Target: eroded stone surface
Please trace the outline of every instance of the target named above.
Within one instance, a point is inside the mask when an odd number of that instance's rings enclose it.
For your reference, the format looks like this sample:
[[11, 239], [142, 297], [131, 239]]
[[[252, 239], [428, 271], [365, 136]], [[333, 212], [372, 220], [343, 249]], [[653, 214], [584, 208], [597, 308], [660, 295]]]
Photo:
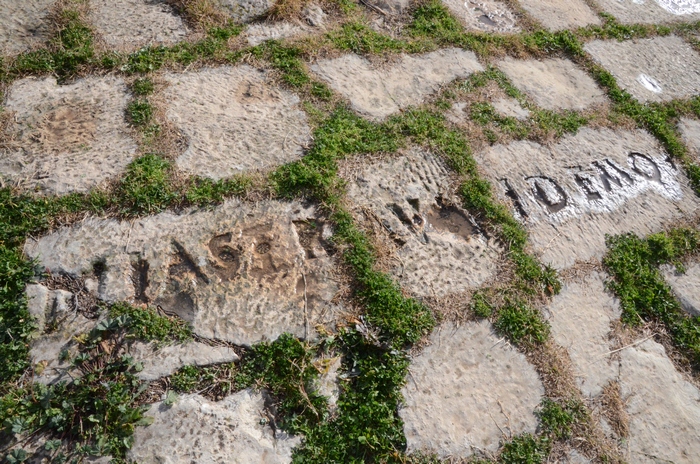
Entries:
[[669, 284], [684, 310], [693, 316], [700, 316], [700, 263], [694, 263], [685, 268], [685, 273], [681, 274], [677, 273], [674, 266], [662, 266], [661, 270], [667, 283]]
[[25, 250], [28, 255], [36, 258], [54, 274], [78, 275], [91, 272], [95, 262], [102, 262], [106, 268], [99, 281], [99, 297], [105, 301], [125, 300], [158, 305], [192, 323], [195, 333], [204, 337], [222, 339], [238, 344], [250, 345], [265, 339], [274, 339], [286, 331], [300, 337], [314, 337], [313, 327], [332, 320], [334, 310], [329, 303], [338, 289], [332, 274], [334, 265], [326, 250], [326, 227], [316, 220], [314, 210], [298, 203], [266, 202], [250, 205], [235, 201], [229, 201], [211, 211], [187, 211], [180, 215], [165, 213], [132, 222], [90, 218], [70, 228], [63, 228], [43, 238], [28, 241]]
[[180, 368], [186, 365], [202, 366], [221, 363], [234, 362], [239, 360], [238, 355], [228, 346], [212, 346], [204, 343], [194, 342], [183, 344], [160, 346], [153, 343], [136, 342], [127, 349], [128, 354], [143, 365], [143, 369], [137, 373], [137, 377], [143, 380], [152, 380], [172, 374]]
[[10, 89], [5, 104], [7, 110], [15, 113], [8, 130], [11, 140], [4, 146], [0, 146], [0, 176], [7, 183], [54, 194], [62, 194], [75, 191], [84, 192], [123, 172], [135, 155], [137, 147], [130, 135], [124, 117], [124, 112], [129, 99], [126, 87], [122, 79], [114, 77], [88, 77], [67, 85], [58, 85], [55, 78], [27, 78], [15, 82]]
[[568, 267], [576, 261], [602, 257], [605, 251], [605, 234], [618, 234], [632, 231], [643, 236], [659, 229], [663, 223], [697, 210], [697, 202], [685, 176], [678, 167], [674, 166], [656, 140], [646, 132], [583, 128], [575, 135], [568, 135], [550, 149], [529, 141], [514, 142], [508, 145], [496, 145], [477, 155], [478, 162], [494, 184], [502, 199], [510, 203], [516, 216], [521, 219], [529, 230], [531, 243], [543, 261], [560, 268]]
[[96, 30], [110, 47], [121, 47], [125, 46], [131, 48], [150, 45], [174, 43], [185, 38], [187, 30], [180, 16], [176, 15], [174, 9], [164, 0], [91, 0], [90, 19]]
[[680, 21], [689, 22], [700, 20], [700, 2], [697, 0], [597, 0], [597, 2], [604, 10], [617, 18], [620, 22], [628, 24], [647, 23], [656, 23]]
[[235, 21], [242, 22], [248, 22], [266, 13], [274, 4], [274, 0], [219, 0], [221, 6]]
[[386, 15], [392, 16], [395, 15], [399, 15], [407, 11], [409, 6], [409, 0], [369, 0], [366, 2], [373, 7], [379, 10]]
[[443, 0], [443, 2], [456, 17], [460, 19], [465, 26], [470, 29], [488, 32], [515, 33], [520, 31], [515, 17], [508, 7], [504, 3], [491, 0]]
[[591, 77], [569, 60], [559, 58], [540, 60], [519, 60], [509, 57], [496, 64], [504, 72], [517, 88], [532, 98], [537, 105], [543, 108], [553, 110], [582, 110], [592, 105], [604, 103], [605, 99], [604, 93], [597, 86]]
[[280, 433], [276, 435], [267, 423], [264, 401], [261, 393], [255, 393], [245, 389], [218, 402], [211, 402], [198, 395], [181, 396], [171, 408], [161, 403], [154, 404], [146, 414], [155, 418], [152, 426], [135, 428], [134, 444], [128, 455], [129, 459], [142, 464], [188, 464], [194, 462], [218, 464], [237, 464], [258, 463], [281, 464], [291, 462], [292, 448], [300, 443], [300, 438], [286, 436]]
[[0, 0], [0, 54], [15, 54], [26, 50], [47, 40], [50, 33], [47, 17], [50, 9], [56, 0]]
[[684, 141], [690, 150], [690, 153], [695, 156], [696, 162], [700, 162], [700, 121], [683, 117], [680, 122], [679, 127]]
[[211, 68], [195, 72], [169, 73], [164, 76], [170, 85], [164, 94], [168, 102], [167, 117], [187, 136], [189, 143], [185, 151], [176, 161], [180, 168], [191, 173], [215, 179], [221, 179], [243, 171], [269, 168], [301, 158], [303, 147], [311, 140], [306, 114], [299, 108], [299, 97], [289, 92], [266, 84], [266, 74], [247, 65], [234, 67]]
[[469, 214], [450, 203], [448, 170], [439, 159], [428, 153], [415, 149], [395, 158], [370, 164], [355, 176], [348, 190], [348, 197], [357, 209], [370, 208], [381, 222], [399, 248], [396, 253], [399, 259], [392, 271], [404, 288], [421, 296], [443, 296], [449, 293], [464, 291], [479, 286], [494, 274], [499, 254], [498, 246], [484, 237]]
[[268, 40], [279, 40], [298, 36], [306, 32], [306, 29], [296, 24], [285, 22], [271, 24], [263, 23], [251, 25], [245, 31], [247, 41], [249, 45], [256, 46]]
[[582, 27], [593, 24], [594, 25], [601, 24], [601, 20], [591, 8], [582, 0], [520, 0], [519, 3], [523, 8], [546, 28], [552, 31]]
[[383, 69], [376, 68], [366, 59], [354, 54], [350, 54], [334, 59], [320, 61], [311, 68], [335, 90], [349, 99], [354, 110], [373, 119], [382, 119], [408, 106], [418, 104], [428, 95], [436, 91], [440, 86], [458, 78], [465, 78], [474, 72], [483, 70], [474, 53], [460, 49], [450, 48], [420, 55], [402, 55], [398, 62]]
[[500, 115], [507, 117], [512, 117], [520, 120], [524, 120], [528, 119], [530, 115], [530, 111], [520, 105], [518, 101], [512, 98], [501, 98], [493, 102], [493, 106]]
[[533, 412], [540, 402], [544, 389], [533, 367], [528, 364], [524, 356], [494, 333], [486, 320], [479, 323], [470, 322], [459, 328], [447, 325], [434, 331], [428, 347], [413, 359], [403, 392], [406, 404], [399, 410], [404, 426], [409, 452], [423, 450], [436, 453], [440, 456], [469, 456], [478, 449], [495, 452], [504, 433], [513, 435], [535, 431], [537, 420]]
[[677, 36], [667, 36], [648, 39], [632, 40], [621, 42], [615, 40], [607, 41], [598, 40], [587, 43], [584, 48], [598, 62], [612, 73], [619, 85], [641, 102], [652, 101], [666, 101], [676, 98], [687, 98], [700, 93], [700, 56], [692, 47]]

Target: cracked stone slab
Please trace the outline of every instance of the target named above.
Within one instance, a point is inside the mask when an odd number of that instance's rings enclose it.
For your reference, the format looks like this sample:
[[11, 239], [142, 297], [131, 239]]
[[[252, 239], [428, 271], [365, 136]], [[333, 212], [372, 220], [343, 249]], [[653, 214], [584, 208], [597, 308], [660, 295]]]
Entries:
[[589, 75], [569, 60], [560, 58], [539, 60], [520, 60], [509, 57], [497, 63], [497, 67], [501, 69], [518, 89], [533, 99], [538, 106], [551, 110], [583, 110], [591, 106], [604, 103], [606, 99], [603, 92]]
[[300, 99], [294, 94], [267, 84], [267, 74], [247, 65], [232, 67], [210, 68], [191, 72], [166, 74], [165, 78], [170, 84], [165, 93], [165, 98], [169, 103], [166, 116], [188, 139], [188, 147], [176, 160], [177, 166], [188, 172], [218, 180], [246, 171], [270, 168], [299, 159], [311, 136], [306, 115], [300, 108]]
[[500, 33], [517, 33], [521, 30], [517, 23], [515, 16], [505, 3], [491, 0], [478, 1], [476, 0], [442, 0], [445, 5], [468, 29], [478, 31]]
[[182, 396], [170, 407], [161, 402], [153, 405], [145, 415], [155, 418], [151, 426], [135, 428], [134, 443], [128, 454], [128, 459], [141, 464], [188, 464], [194, 462], [217, 464], [246, 464], [251, 463], [284, 464], [291, 462], [292, 449], [300, 443], [300, 438], [288, 436], [280, 432], [275, 433], [267, 423], [265, 412], [265, 402], [261, 393], [255, 393], [250, 390], [244, 390], [227, 397], [219, 402], [211, 402], [196, 394]]
[[448, 168], [434, 155], [414, 148], [395, 158], [369, 164], [353, 178], [348, 189], [348, 197], [356, 207], [357, 214], [362, 214], [363, 209], [371, 210], [398, 247], [396, 264], [391, 272], [397, 277], [403, 288], [421, 296], [440, 296], [477, 287], [494, 275], [500, 252], [498, 245], [483, 235], [470, 215], [452, 203], [449, 197], [450, 180]]
[[535, 432], [537, 421], [534, 413], [544, 394], [544, 389], [536, 372], [523, 355], [496, 335], [487, 320], [478, 323], [471, 322], [457, 328], [449, 324], [434, 330], [428, 347], [413, 359], [410, 366], [410, 374], [402, 391], [405, 402], [399, 413], [404, 423], [408, 452], [421, 451], [436, 453], [442, 458], [447, 456], [464, 457], [471, 455], [478, 449], [493, 452], [497, 450], [504, 433], [511, 435]]
[[602, 9], [611, 14], [620, 22], [624, 24], [636, 24], [640, 23], [653, 24], [681, 21], [686, 22], [692, 22], [700, 20], [700, 1], [696, 0], [596, 0]]
[[0, 0], [0, 54], [16, 54], [27, 50], [48, 40], [50, 33], [50, 27], [47, 20], [51, 8], [56, 0]]
[[564, 29], [571, 29], [593, 25], [600, 25], [601, 21], [597, 14], [582, 0], [520, 0], [519, 3], [524, 9], [547, 29], [551, 31], [556, 31]]
[[122, 173], [136, 155], [137, 146], [130, 133], [124, 118], [124, 114], [129, 98], [125, 84], [121, 78], [108, 76], [104, 77], [88, 77], [67, 85], [58, 85], [55, 78], [27, 78], [14, 82], [10, 88], [5, 103], [5, 110], [15, 112], [8, 129], [10, 141], [0, 148], [0, 176], [6, 183], [51, 194], [63, 194], [71, 192], [84, 192]]
[[236, 22], [246, 23], [265, 14], [273, 7], [275, 2], [272, 0], [219, 0], [221, 8]]
[[700, 121], [694, 119], [682, 118], [680, 121], [679, 127], [683, 140], [690, 149], [690, 153], [694, 155], [696, 162], [700, 161]]
[[166, 0], [91, 0], [90, 19], [96, 30], [110, 47], [123, 47], [134, 48], [151, 45], [171, 44], [183, 40], [188, 32], [182, 19]]
[[633, 463], [648, 464], [672, 462], [676, 464], [691, 464], [697, 461], [700, 451], [700, 391], [678, 372], [666, 354], [663, 346], [652, 340], [648, 340], [632, 348], [620, 351], [620, 381], [621, 395], [625, 402], [629, 420], [629, 435], [626, 460]]
[[139, 379], [149, 381], [170, 375], [182, 367], [188, 365], [203, 366], [215, 364], [235, 362], [239, 360], [238, 356], [229, 346], [213, 346], [199, 342], [193, 342], [182, 344], [159, 346], [154, 343], [135, 342], [126, 351], [138, 362], [142, 363], [143, 369], [136, 374]]
[[615, 40], [607, 41], [596, 40], [587, 43], [584, 48], [591, 56], [614, 76], [620, 86], [641, 102], [653, 101], [658, 102], [668, 101], [677, 98], [687, 98], [700, 93], [700, 55], [688, 44], [677, 36], [667, 36], [648, 39], [632, 40], [621, 42]]
[[26, 242], [25, 251], [53, 273], [75, 276], [92, 272], [95, 263], [102, 263], [106, 269], [100, 276], [98, 293], [101, 299], [109, 302], [122, 300], [157, 305], [191, 323], [196, 334], [206, 338], [219, 339], [241, 345], [251, 345], [265, 339], [274, 339], [286, 331], [300, 337], [315, 337], [314, 326], [332, 322], [336, 308], [331, 302], [338, 289], [334, 274], [336, 266], [328, 253], [331, 230], [316, 218], [314, 208], [291, 202], [266, 201], [252, 205], [233, 200], [211, 210], [188, 210], [181, 214], [165, 213], [133, 221], [91, 218], [38, 239]]
[[359, 113], [375, 120], [380, 120], [409, 106], [421, 103], [425, 97], [437, 91], [440, 86], [459, 78], [465, 78], [475, 72], [484, 70], [474, 53], [456, 48], [448, 48], [429, 53], [417, 55], [401, 55], [398, 61], [384, 68], [379, 68], [373, 65], [366, 59], [354, 54], [345, 55], [338, 58], [319, 61], [310, 68], [323, 80], [327, 82], [334, 90], [350, 100], [352, 108]]
[[693, 263], [685, 269], [685, 273], [681, 274], [677, 273], [674, 266], [666, 265], [662, 266], [661, 269], [663, 276], [672, 289], [676, 297], [684, 310], [693, 316], [700, 316], [700, 263]]
[[567, 349], [574, 368], [577, 384], [585, 396], [598, 396], [609, 382], [617, 377], [618, 371], [617, 363], [612, 361], [609, 354], [610, 349], [608, 339], [611, 328], [611, 323], [619, 319], [621, 312], [618, 299], [606, 291], [604, 281], [605, 275], [593, 273], [578, 281], [565, 283], [560, 293], [554, 297], [547, 308], [548, 320], [552, 329], [552, 334], [556, 343]]
[[530, 242], [543, 261], [559, 269], [571, 266], [577, 260], [601, 259], [605, 252], [605, 234], [619, 234], [629, 232], [645, 235], [659, 230], [665, 223], [693, 213], [697, 210], [697, 201], [681, 168], [674, 165], [657, 141], [649, 134], [640, 130], [628, 131], [624, 130], [594, 129], [585, 127], [575, 135], [567, 135], [550, 148], [526, 140], [491, 147], [476, 156], [478, 162], [494, 185], [500, 198], [510, 205], [515, 216], [524, 223], [530, 234]]

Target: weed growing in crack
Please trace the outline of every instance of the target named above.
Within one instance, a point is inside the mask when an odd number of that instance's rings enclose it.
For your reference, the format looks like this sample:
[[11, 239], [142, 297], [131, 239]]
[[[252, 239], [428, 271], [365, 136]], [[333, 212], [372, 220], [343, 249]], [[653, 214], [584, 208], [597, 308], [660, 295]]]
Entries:
[[177, 343], [184, 343], [193, 339], [192, 331], [190, 327], [184, 320], [174, 317], [168, 317], [162, 316], [157, 313], [151, 308], [141, 308], [132, 306], [127, 303], [121, 302], [110, 306], [109, 310], [109, 314], [111, 318], [125, 317], [128, 333], [128, 337], [148, 342], [154, 341], [160, 344]]
[[543, 343], [549, 338], [549, 326], [542, 318], [541, 314], [536, 310], [527, 306], [523, 303], [506, 304], [499, 312], [494, 325], [497, 330], [505, 335], [516, 345], [534, 345]]
[[156, 155], [150, 154], [142, 157], [131, 163], [117, 190], [122, 214], [132, 216], [157, 213], [167, 208], [178, 196], [169, 181], [170, 173], [172, 167], [170, 162]]
[[537, 437], [530, 434], [523, 434], [512, 438], [512, 440], [504, 444], [498, 460], [499, 463], [508, 464], [539, 464], [544, 463], [549, 453], [551, 444], [546, 437]]
[[129, 103], [126, 110], [127, 112], [127, 120], [133, 125], [137, 127], [143, 127], [149, 124], [153, 115], [153, 108], [147, 100], [134, 100]]
[[577, 423], [585, 416], [585, 407], [580, 403], [573, 401], [568, 401], [563, 405], [546, 397], [542, 403], [541, 408], [535, 412], [540, 422], [540, 428], [549, 436], [556, 440], [568, 439], [572, 434], [572, 428]]
[[139, 78], [134, 81], [131, 87], [133, 94], [139, 96], [147, 96], [154, 92], [155, 88], [153, 81], [147, 77]]

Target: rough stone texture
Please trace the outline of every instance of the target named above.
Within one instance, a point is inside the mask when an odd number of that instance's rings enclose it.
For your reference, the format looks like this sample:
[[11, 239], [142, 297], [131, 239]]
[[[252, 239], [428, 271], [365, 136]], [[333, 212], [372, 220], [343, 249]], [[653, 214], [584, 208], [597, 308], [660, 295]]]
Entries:
[[497, 192], [504, 201], [511, 203], [514, 212], [529, 228], [531, 244], [543, 261], [559, 268], [566, 268], [578, 260], [601, 258], [605, 251], [605, 234], [618, 234], [632, 231], [643, 236], [658, 230], [663, 223], [694, 212], [697, 208], [696, 198], [680, 168], [673, 165], [656, 140], [649, 134], [639, 130], [631, 131], [583, 128], [575, 135], [567, 135], [550, 149], [529, 141], [514, 142], [508, 145], [496, 145], [477, 155], [477, 161], [496, 187]]
[[333, 412], [336, 408], [337, 401], [340, 393], [338, 382], [339, 370], [342, 365], [342, 359], [339, 355], [335, 357], [323, 359], [316, 361], [315, 364], [319, 370], [320, 374], [314, 385], [315, 390], [320, 394], [326, 397], [328, 400], [329, 409]]
[[687, 267], [685, 274], [676, 274], [674, 266], [662, 266], [661, 270], [667, 283], [669, 284], [684, 310], [694, 316], [700, 316], [700, 263], [693, 263]]
[[401, 247], [397, 250], [398, 261], [392, 272], [399, 280], [403, 288], [421, 296], [443, 296], [448, 293], [464, 291], [478, 286], [494, 275], [500, 249], [482, 235], [469, 215], [455, 206], [446, 206], [449, 184], [448, 170], [439, 159], [428, 153], [415, 149], [395, 158], [369, 164], [355, 176], [348, 190], [348, 197], [353, 205], [359, 209], [358, 215], [364, 207], [370, 209], [392, 235], [393, 240]]
[[617, 18], [620, 22], [625, 24], [652, 23], [656, 24], [680, 21], [687, 22], [692, 22], [700, 20], [700, 3], [696, 0], [597, 0], [597, 2], [604, 10]]
[[177, 42], [185, 38], [187, 31], [182, 19], [165, 0], [91, 0], [90, 19], [96, 30], [110, 47], [124, 47], [133, 48], [150, 45], [167, 44]]
[[57, 0], [0, 0], [0, 54], [15, 54], [41, 44], [47, 40], [50, 34], [49, 25], [46, 21], [50, 8]]
[[128, 353], [137, 361], [143, 365], [143, 369], [137, 375], [140, 379], [149, 381], [165, 376], [170, 375], [180, 368], [186, 365], [202, 366], [221, 363], [234, 362], [240, 359], [231, 348], [226, 346], [211, 346], [207, 344], [197, 342], [175, 345], [168, 345], [160, 347], [153, 343], [148, 344], [141, 342], [136, 342], [128, 348]]
[[228, 13], [234, 21], [241, 22], [248, 22], [266, 13], [274, 4], [274, 0], [220, 0], [220, 4], [224, 11]]
[[592, 105], [604, 103], [606, 100], [604, 94], [589, 75], [569, 60], [557, 58], [541, 60], [520, 60], [509, 57], [497, 63], [498, 67], [504, 72], [517, 88], [532, 98], [537, 105], [543, 108], [551, 110], [582, 110]]
[[621, 313], [618, 300], [605, 290], [603, 275], [593, 273], [580, 281], [565, 283], [559, 295], [555, 296], [547, 309], [554, 339], [556, 343], [567, 349], [573, 365], [578, 385], [584, 395], [591, 396], [598, 396], [606, 384], [618, 375], [618, 364], [613, 362], [608, 354], [610, 350], [608, 340], [611, 323], [619, 318]]
[[47, 315], [47, 308], [49, 305], [50, 298], [53, 297], [49, 289], [42, 285], [38, 284], [30, 284], [26, 286], [27, 308], [32, 317], [34, 318], [39, 332], [43, 332], [45, 328]]
[[464, 25], [469, 29], [487, 32], [510, 33], [515, 33], [520, 31], [515, 17], [506, 4], [497, 1], [489, 0], [482, 1], [470, 0], [443, 0], [443, 2], [454, 15], [461, 20]]
[[304, 9], [303, 13], [303, 17], [308, 24], [314, 27], [324, 28], [327, 15], [320, 6], [315, 4], [310, 4]]
[[522, 107], [517, 100], [510, 98], [501, 98], [493, 102], [493, 106], [500, 115], [507, 117], [511, 117], [515, 118], [519, 120], [524, 120], [528, 119], [530, 115], [530, 111], [527, 109]]
[[5, 104], [7, 110], [14, 112], [13, 120], [8, 129], [11, 140], [4, 146], [0, 146], [0, 177], [6, 183], [53, 194], [63, 194], [75, 191], [84, 192], [122, 173], [136, 154], [137, 145], [130, 137], [124, 117], [124, 112], [129, 99], [126, 87], [122, 79], [114, 77], [87, 77], [69, 85], [58, 85], [55, 78], [27, 78], [15, 82], [10, 89]]
[[601, 20], [591, 8], [582, 0], [520, 0], [519, 3], [523, 8], [546, 28], [552, 31], [582, 27], [593, 24], [597, 25], [601, 24]]
[[700, 162], [700, 121], [694, 119], [684, 118], [680, 121], [679, 127], [684, 141], [689, 148], [691, 154], [695, 156], [696, 162]]
[[248, 170], [271, 168], [300, 158], [302, 154], [302, 147], [310, 142], [310, 133], [306, 115], [299, 107], [299, 97], [289, 92], [266, 84], [266, 74], [247, 65], [242, 66], [213, 68], [192, 72], [166, 74], [165, 78], [171, 84], [164, 94], [168, 102], [167, 117], [190, 139], [187, 149], [176, 161], [180, 168], [191, 173], [215, 179], [221, 179]]
[[464, 78], [477, 71], [482, 71], [483, 67], [478, 62], [473, 52], [453, 48], [450, 48], [419, 55], [402, 55], [398, 62], [381, 69], [374, 66], [366, 59], [354, 54], [350, 54], [330, 60], [321, 60], [311, 68], [335, 90], [349, 99], [354, 110], [373, 119], [380, 120], [404, 108], [421, 103], [424, 97], [436, 91], [440, 86], [458, 78]]
[[461, 457], [470, 455], [477, 449], [495, 452], [504, 433], [511, 435], [535, 431], [537, 421], [533, 412], [540, 402], [544, 389], [533, 367], [528, 364], [524, 356], [494, 333], [486, 320], [479, 323], [468, 323], [459, 328], [448, 325], [434, 331], [429, 346], [413, 359], [403, 392], [406, 404], [399, 410], [404, 426], [409, 452], [421, 450], [437, 453], [440, 457], [451, 456]]
[[651, 340], [647, 340], [633, 348], [620, 351], [620, 380], [621, 396], [625, 401], [629, 418], [629, 437], [627, 462], [650, 464], [672, 462], [676, 464], [695, 464], [700, 453], [700, 391], [685, 379], [675, 368], [666, 355], [663, 346]]
[[94, 262], [104, 262], [106, 269], [99, 284], [100, 298], [108, 301], [128, 300], [159, 305], [192, 323], [195, 333], [207, 338], [218, 338], [238, 344], [250, 345], [266, 338], [273, 340], [285, 331], [301, 337], [314, 337], [313, 328], [332, 319], [334, 311], [329, 303], [338, 289], [332, 274], [335, 266], [326, 251], [327, 228], [318, 222], [312, 207], [306, 208], [300, 204], [271, 201], [250, 205], [231, 200], [210, 211], [187, 211], [181, 214], [165, 213], [132, 222], [90, 218], [70, 228], [63, 228], [45, 237], [27, 242], [24, 252], [37, 259], [53, 273], [75, 275], [91, 272]]
[[171, 408], [158, 402], [145, 414], [154, 417], [154, 423], [147, 427], [136, 427], [134, 444], [127, 457], [141, 464], [188, 464], [193, 462], [217, 464], [245, 464], [254, 463], [281, 464], [291, 462], [292, 448], [300, 443], [300, 438], [285, 436], [279, 432], [277, 438], [267, 423], [267, 418], [264, 414], [265, 407], [262, 394], [244, 390], [217, 402], [211, 402], [198, 395], [183, 395]]
[[367, 3], [373, 7], [380, 10], [386, 15], [390, 16], [399, 15], [406, 12], [409, 6], [409, 0], [367, 0]]
[[648, 39], [632, 40], [621, 42], [615, 40], [607, 41], [598, 40], [587, 43], [584, 48], [598, 62], [613, 74], [619, 85], [641, 102], [652, 101], [660, 102], [678, 98], [687, 98], [700, 93], [700, 56], [692, 47], [677, 36], [667, 36]]
[[280, 40], [297, 36], [305, 33], [307, 30], [299, 25], [287, 22], [280, 22], [271, 24], [263, 23], [250, 25], [245, 31], [247, 41], [250, 46], [255, 46], [269, 40]]

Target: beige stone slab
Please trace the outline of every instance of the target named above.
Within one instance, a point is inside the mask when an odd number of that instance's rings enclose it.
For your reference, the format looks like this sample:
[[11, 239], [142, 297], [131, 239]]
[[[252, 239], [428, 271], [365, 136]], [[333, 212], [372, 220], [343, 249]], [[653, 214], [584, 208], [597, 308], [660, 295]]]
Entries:
[[505, 3], [491, 0], [442, 0], [445, 5], [469, 30], [499, 33], [517, 33], [521, 30], [517, 23], [515, 16]]
[[436, 329], [431, 336], [430, 345], [412, 360], [409, 374], [402, 392], [406, 403], [398, 411], [404, 423], [408, 452], [425, 451], [440, 456], [466, 457], [480, 450], [495, 453], [504, 434], [508, 436], [535, 431], [538, 422], [533, 412], [542, 399], [544, 389], [536, 372], [523, 355], [494, 333], [487, 320], [478, 323], [470, 322], [458, 327], [447, 325]]
[[691, 156], [694, 156], [696, 163], [700, 163], [700, 121], [696, 120], [697, 119], [682, 118], [679, 124], [679, 129], [681, 133], [683, 140], [689, 148]]
[[693, 316], [700, 316], [700, 263], [691, 263], [682, 274], [676, 272], [675, 266], [666, 265], [662, 266], [661, 270], [666, 281], [671, 287], [676, 297], [684, 310]]
[[523, 8], [546, 28], [551, 31], [555, 31], [601, 24], [601, 20], [591, 8], [582, 0], [520, 0], [519, 3]]
[[673, 164], [655, 139], [649, 134], [640, 130], [630, 131], [603, 129], [598, 130], [585, 127], [579, 130], [578, 134], [566, 136], [550, 148], [528, 141], [515, 142], [508, 145], [495, 145], [476, 155], [477, 161], [493, 184], [500, 198], [510, 204], [515, 215], [524, 223], [530, 234], [530, 242], [541, 259], [559, 269], [569, 267], [577, 260], [601, 259], [605, 252], [605, 235], [633, 232], [643, 236], [658, 230], [666, 223], [697, 211], [698, 202], [680, 167]]
[[456, 48], [448, 48], [424, 54], [414, 55], [402, 55], [397, 62], [380, 69], [373, 65], [366, 59], [354, 54], [350, 54], [334, 59], [318, 61], [311, 69], [334, 89], [349, 100], [354, 110], [372, 119], [380, 120], [409, 106], [420, 104], [424, 98], [438, 90], [441, 86], [459, 78], [465, 78], [474, 72], [483, 70], [474, 53]]
[[246, 40], [250, 46], [255, 46], [269, 40], [280, 40], [290, 38], [297, 37], [307, 32], [307, 29], [297, 24], [285, 22], [271, 24], [263, 23], [250, 25], [245, 31]]
[[223, 11], [229, 14], [234, 21], [245, 23], [262, 16], [270, 10], [275, 2], [272, 0], [218, 0], [219, 4]]
[[150, 381], [173, 374], [179, 369], [186, 365], [203, 366], [215, 364], [235, 362], [240, 359], [230, 346], [213, 346], [203, 343], [194, 341], [189, 343], [158, 346], [156, 343], [145, 343], [138, 341], [128, 347], [127, 354], [133, 357], [135, 361], [141, 363], [142, 369], [136, 375], [141, 380]]
[[527, 120], [531, 114], [529, 110], [522, 107], [518, 101], [512, 98], [501, 98], [493, 102], [494, 109], [502, 116], [515, 118], [519, 120]]
[[619, 42], [615, 40], [606, 41], [596, 40], [587, 43], [584, 48], [591, 56], [614, 76], [620, 86], [641, 102], [653, 101], [658, 102], [667, 101], [677, 98], [686, 98], [700, 94], [700, 55], [678, 36], [668, 36]]
[[700, 1], [696, 0], [596, 0], [603, 10], [613, 15], [619, 21], [625, 24], [636, 24], [640, 23], [653, 24], [675, 22], [692, 22], [700, 20]]
[[50, 26], [47, 21], [50, 10], [56, 0], [0, 0], [0, 55], [7, 54], [14, 54], [25, 51], [35, 46], [41, 45], [50, 37]]
[[509, 57], [497, 63], [497, 67], [501, 69], [518, 89], [533, 99], [538, 106], [551, 110], [583, 110], [593, 105], [605, 103], [606, 99], [604, 93], [587, 73], [568, 60], [559, 58], [540, 60], [519, 60]]

